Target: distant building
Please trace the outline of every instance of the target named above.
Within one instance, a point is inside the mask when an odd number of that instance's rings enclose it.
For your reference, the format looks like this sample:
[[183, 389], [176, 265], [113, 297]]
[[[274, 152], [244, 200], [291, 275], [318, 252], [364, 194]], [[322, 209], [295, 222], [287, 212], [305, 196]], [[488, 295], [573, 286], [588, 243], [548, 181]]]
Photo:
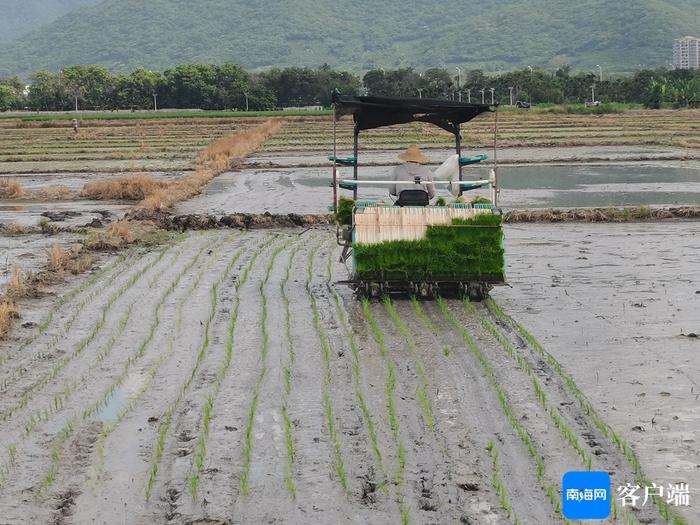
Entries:
[[676, 69], [700, 69], [700, 38], [687, 36], [685, 37], [674, 40], [673, 51], [673, 64]]

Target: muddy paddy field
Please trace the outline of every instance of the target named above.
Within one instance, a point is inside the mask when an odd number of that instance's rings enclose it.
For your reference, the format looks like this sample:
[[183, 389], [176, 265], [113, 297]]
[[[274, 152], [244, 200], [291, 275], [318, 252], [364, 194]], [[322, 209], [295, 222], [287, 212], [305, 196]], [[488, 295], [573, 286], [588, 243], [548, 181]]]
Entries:
[[[610, 523], [698, 523], [697, 489], [700, 485], [699, 411], [700, 333], [700, 222], [676, 220], [665, 222], [509, 224], [505, 227], [509, 286], [496, 288], [487, 302], [393, 300], [362, 303], [343, 283], [349, 270], [339, 262], [334, 227], [167, 232], [154, 247], [134, 244], [116, 252], [100, 253], [89, 271], [48, 287], [40, 298], [18, 298], [19, 319], [0, 347], [0, 523], [413, 523], [530, 524], [561, 523], [561, 476], [568, 470], [607, 470], [616, 485], [685, 482], [691, 487], [690, 507], [676, 508], [659, 501], [632, 509], [615, 503]], [[635, 149], [677, 157], [624, 164], [580, 160], [576, 165], [513, 166], [502, 193], [505, 206], [552, 206], [585, 192], [616, 197], [594, 205], [637, 204], [698, 204], [697, 149], [665, 145], [643, 146], [610, 144], [616, 156]], [[286, 148], [287, 129], [308, 129], [296, 121], [289, 123], [241, 168], [214, 179], [200, 196], [176, 205], [175, 213], [213, 213], [295, 211], [324, 214], [329, 191], [322, 183], [329, 167], [294, 165], [263, 167], [260, 163]], [[75, 231], [2, 235], [3, 264], [8, 267], [33, 253], [38, 269], [51, 243], [80, 243], [95, 210], [106, 209], [105, 227], [134, 203], [89, 201], [77, 197], [59, 201], [3, 200], [0, 220], [31, 225], [42, 207], [67, 206], [85, 215], [49, 222]], [[97, 169], [49, 175], [15, 173], [33, 194], [61, 179], [75, 193]], [[183, 159], [176, 167], [153, 166], [156, 177], [173, 178], [192, 169]], [[379, 152], [375, 162], [388, 164], [396, 151]], [[517, 154], [543, 162], [541, 148]], [[552, 159], [572, 153], [563, 147], [547, 149]]]

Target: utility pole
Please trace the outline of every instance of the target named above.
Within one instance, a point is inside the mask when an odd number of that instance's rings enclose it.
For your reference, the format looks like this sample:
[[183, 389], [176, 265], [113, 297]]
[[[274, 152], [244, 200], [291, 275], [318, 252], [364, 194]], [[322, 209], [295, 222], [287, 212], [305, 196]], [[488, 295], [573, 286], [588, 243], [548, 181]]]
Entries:
[[481, 103], [484, 104], [485, 104], [485, 99], [484, 95], [485, 93], [485, 89], [483, 88], [479, 91], [481, 91]]
[[603, 80], [603, 71], [601, 66], [599, 65], [594, 66], [599, 70], [599, 80], [602, 84]]
[[157, 93], [153, 93], [154, 107], [154, 112], [157, 112]]
[[494, 100], [494, 96], [495, 88], [491, 87], [493, 88], [490, 88], [491, 96], [491, 105], [494, 105], [495, 101]]
[[78, 96], [76, 93], [75, 98], [75, 113], [78, 113]]
[[594, 103], [595, 103], [595, 85], [594, 83], [591, 87], [591, 102]]
[[471, 89], [467, 89], [468, 104], [469, 103], [471, 103]]
[[513, 104], [513, 91], [514, 87], [510, 86], [512, 87], [507, 88], [509, 89], [510, 97], [510, 105], [512, 108]]
[[459, 102], [461, 102], [461, 69], [458, 67], [456, 67], [457, 73], [457, 88], [458, 92]]
[[245, 101], [245, 111], [248, 112], [249, 110], [249, 98], [247, 93], [244, 93]]

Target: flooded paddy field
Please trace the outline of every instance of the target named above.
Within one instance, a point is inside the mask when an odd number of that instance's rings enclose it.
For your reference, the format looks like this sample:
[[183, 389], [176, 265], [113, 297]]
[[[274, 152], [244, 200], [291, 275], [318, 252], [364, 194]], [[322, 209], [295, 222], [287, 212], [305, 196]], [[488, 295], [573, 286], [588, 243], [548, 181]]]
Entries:
[[[362, 302], [344, 283], [350, 270], [339, 262], [334, 227], [280, 228], [253, 231], [222, 229], [163, 234], [158, 243], [99, 254], [84, 276], [66, 275], [46, 287], [39, 299], [17, 298], [19, 317], [0, 349], [0, 523], [78, 524], [89, 523], [390, 523], [561, 524], [561, 478], [566, 470], [610, 471], [613, 484], [686, 482], [691, 486], [691, 506], [678, 509], [657, 500], [635, 510], [614, 504], [611, 523], [638, 523], [699, 522], [698, 370], [700, 222], [672, 219], [661, 223], [587, 224], [507, 224], [505, 228], [508, 286], [497, 287], [486, 302], [389, 300]], [[501, 161], [503, 208], [635, 205], [679, 205], [700, 203], [698, 151], [677, 141], [697, 141], [696, 114], [642, 113], [601, 118], [533, 116], [520, 129], [512, 119]], [[75, 194], [89, 181], [145, 170], [165, 180], [189, 171], [195, 150], [243, 123], [227, 119], [142, 125], [95, 122], [75, 136], [63, 125], [28, 128], [5, 124], [13, 139], [0, 147], [0, 168], [33, 194], [59, 183]], [[331, 197], [328, 144], [330, 120], [293, 119], [240, 169], [216, 177], [199, 196], [176, 205], [175, 214], [282, 213], [326, 213]], [[45, 217], [54, 226], [81, 227], [98, 219], [106, 225], [122, 216], [135, 201], [90, 201], [72, 197], [62, 200], [34, 198], [0, 200], [0, 223], [35, 226]], [[40, 272], [52, 243], [75, 244], [86, 236], [76, 233], [1, 236], [0, 287], [15, 263]], [[393, 129], [373, 135], [365, 169], [371, 178], [385, 178], [395, 161], [397, 143], [427, 141], [434, 159], [448, 155], [446, 136], [415, 127], [404, 135]], [[487, 121], [475, 127], [474, 141], [486, 147], [492, 129]], [[365, 197], [385, 198], [384, 190], [368, 189]], [[475, 178], [485, 174], [481, 168], [465, 170]]]
[[[650, 479], [700, 482], [694, 431], [697, 425], [696, 341], [679, 335], [697, 329], [698, 265], [687, 255], [697, 252], [700, 232], [693, 222], [658, 225], [527, 226], [506, 229], [510, 288], [499, 288], [488, 303], [464, 304], [455, 300], [419, 303], [406, 299], [362, 303], [339, 281], [348, 278], [330, 229], [241, 232], [210, 231], [180, 235], [156, 250], [131, 252], [107, 262], [61, 303], [22, 308], [37, 324], [51, 315], [45, 330], [19, 328], [1, 348], [0, 502], [7, 522], [63, 522], [191, 523], [204, 521], [318, 523], [379, 521], [501, 523], [508, 519], [492, 482], [494, 458], [512, 510], [523, 523], [557, 523], [560, 480], [566, 470], [591, 468], [611, 471], [616, 484], [635, 480], [630, 460], [592, 419], [590, 410], [631, 446]], [[650, 505], [633, 516], [656, 523], [659, 509]], [[574, 394], [568, 376], [585, 395], [585, 403]], [[686, 516], [699, 518], [695, 505]], [[617, 509], [619, 520], [630, 510]]]
[[[570, 165], [506, 166], [499, 169], [499, 182], [501, 186], [500, 205], [504, 208], [589, 207], [655, 205], [664, 206], [692, 205], [700, 203], [700, 167], [690, 163], [657, 163], [650, 164], [616, 165]], [[219, 214], [237, 212], [267, 211], [271, 213], [326, 213], [332, 200], [332, 168], [299, 168], [246, 169], [221, 175], [209, 185], [203, 194], [179, 206], [179, 213]], [[362, 168], [362, 179], [388, 180], [392, 167], [374, 166]], [[364, 186], [360, 191], [360, 198], [391, 200], [385, 187]], [[488, 177], [488, 168], [465, 169], [465, 180]], [[339, 168], [339, 177], [352, 179], [352, 169]], [[471, 193], [489, 197], [488, 190], [479, 190]], [[450, 199], [451, 195], [443, 190], [445, 197]], [[352, 193], [341, 191], [340, 195]]]

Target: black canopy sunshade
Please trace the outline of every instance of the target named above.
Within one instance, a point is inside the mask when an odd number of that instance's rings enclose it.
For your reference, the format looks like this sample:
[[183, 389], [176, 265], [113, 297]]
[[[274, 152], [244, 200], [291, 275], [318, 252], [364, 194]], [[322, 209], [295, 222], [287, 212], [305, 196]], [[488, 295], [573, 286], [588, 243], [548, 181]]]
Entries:
[[345, 115], [353, 114], [357, 131], [371, 129], [389, 125], [400, 124], [418, 121], [431, 123], [458, 136], [460, 124], [470, 121], [482, 113], [489, 111], [494, 111], [494, 107], [486, 104], [475, 104], [433, 99], [399, 98], [387, 97], [353, 96], [343, 96], [336, 93], [333, 97], [336, 118]]

